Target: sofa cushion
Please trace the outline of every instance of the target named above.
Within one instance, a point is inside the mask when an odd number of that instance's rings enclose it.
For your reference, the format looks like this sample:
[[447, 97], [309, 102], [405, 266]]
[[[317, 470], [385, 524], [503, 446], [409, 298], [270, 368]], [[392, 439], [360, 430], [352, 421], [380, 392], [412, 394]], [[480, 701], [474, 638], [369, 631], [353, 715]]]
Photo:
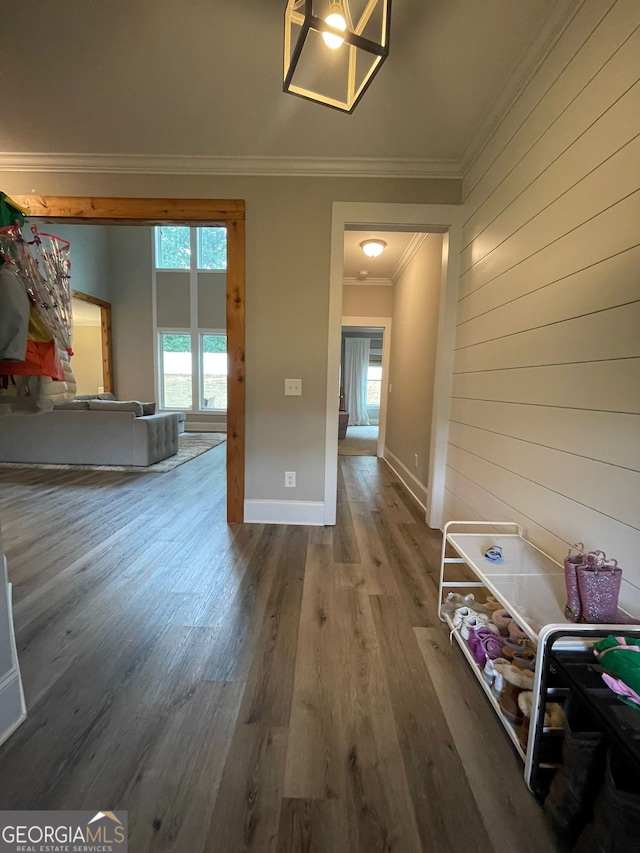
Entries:
[[149, 402], [147, 403], [142, 403], [143, 413], [144, 416], [148, 416], [156, 414], [156, 402]]
[[59, 410], [89, 410], [89, 401], [85, 400], [75, 399], [75, 400], [58, 403], [54, 405], [54, 409]]
[[104, 392], [98, 394], [76, 395], [75, 399], [83, 401], [94, 400], [117, 400], [113, 393], [109, 392]]
[[135, 401], [123, 401], [101, 400], [89, 400], [89, 409], [92, 411], [109, 411], [132, 412], [137, 417], [143, 416], [143, 408], [142, 403]]

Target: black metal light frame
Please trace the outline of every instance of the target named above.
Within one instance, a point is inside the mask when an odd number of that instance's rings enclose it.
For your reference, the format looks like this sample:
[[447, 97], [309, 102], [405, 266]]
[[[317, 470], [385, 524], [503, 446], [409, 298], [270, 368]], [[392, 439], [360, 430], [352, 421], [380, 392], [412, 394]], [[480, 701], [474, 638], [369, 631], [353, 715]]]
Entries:
[[[391, 16], [391, 0], [370, 0], [356, 30], [364, 28], [372, 13], [379, 6], [383, 7], [381, 41], [377, 43], [348, 28], [344, 31], [335, 28], [313, 13], [314, 0], [304, 0], [304, 12], [301, 12], [302, 0], [288, 0], [285, 13], [284, 74], [283, 91], [311, 101], [323, 104], [337, 110], [351, 114], [362, 98], [388, 56]], [[343, 101], [294, 85], [293, 80], [307, 37], [312, 30], [318, 33], [332, 33], [343, 39], [345, 44], [370, 54], [373, 58], [371, 69], [357, 90], [350, 84], [347, 100]], [[292, 52], [291, 50], [291, 33], [294, 26], [302, 27]], [[349, 64], [355, 63], [355, 51], [350, 52]], [[348, 9], [348, 0], [342, 0], [342, 5]]]

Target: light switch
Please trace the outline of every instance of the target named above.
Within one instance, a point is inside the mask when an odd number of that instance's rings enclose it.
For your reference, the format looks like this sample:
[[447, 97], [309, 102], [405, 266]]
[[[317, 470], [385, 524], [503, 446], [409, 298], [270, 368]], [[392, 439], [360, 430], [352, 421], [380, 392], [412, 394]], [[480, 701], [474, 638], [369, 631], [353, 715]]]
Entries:
[[285, 396], [302, 396], [302, 379], [285, 379]]

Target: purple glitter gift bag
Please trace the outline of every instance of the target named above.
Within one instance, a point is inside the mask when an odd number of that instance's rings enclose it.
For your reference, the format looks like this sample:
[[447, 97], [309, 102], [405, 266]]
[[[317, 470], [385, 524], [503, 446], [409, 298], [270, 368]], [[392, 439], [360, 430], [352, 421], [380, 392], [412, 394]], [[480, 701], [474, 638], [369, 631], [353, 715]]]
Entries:
[[[586, 562], [583, 543], [579, 543], [570, 547], [567, 555], [564, 560], [564, 571], [567, 596], [567, 601], [564, 613], [567, 620], [575, 623], [580, 621], [582, 613], [578, 584], [577, 571], [578, 566], [585, 566]], [[578, 553], [572, 554], [574, 550]]]
[[616, 624], [618, 620], [618, 601], [622, 575], [622, 570], [617, 565], [617, 561], [602, 559], [602, 557], [590, 554], [587, 558], [587, 564], [576, 569], [582, 610], [581, 621], [591, 623], [607, 623]]

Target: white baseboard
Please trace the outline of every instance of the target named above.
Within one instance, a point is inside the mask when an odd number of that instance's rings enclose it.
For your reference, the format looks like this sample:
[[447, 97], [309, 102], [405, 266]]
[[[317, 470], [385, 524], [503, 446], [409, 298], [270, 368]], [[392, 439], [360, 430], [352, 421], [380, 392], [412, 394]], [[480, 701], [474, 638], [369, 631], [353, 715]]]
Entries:
[[244, 503], [244, 523], [260, 523], [324, 526], [324, 502], [304, 501], [258, 500], [247, 499]]
[[428, 493], [427, 487], [385, 446], [383, 453], [383, 458], [415, 500], [422, 507], [426, 514], [426, 509]]

